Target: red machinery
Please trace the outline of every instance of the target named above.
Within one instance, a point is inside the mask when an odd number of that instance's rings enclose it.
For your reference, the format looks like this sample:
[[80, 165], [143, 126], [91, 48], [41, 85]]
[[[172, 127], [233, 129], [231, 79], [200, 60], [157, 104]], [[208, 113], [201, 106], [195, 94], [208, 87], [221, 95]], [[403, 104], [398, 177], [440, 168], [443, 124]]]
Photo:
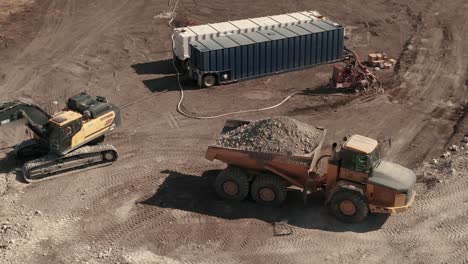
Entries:
[[377, 77], [373, 74], [361, 63], [359, 57], [354, 51], [348, 50], [351, 53], [344, 65], [340, 63], [334, 65], [332, 78], [330, 80], [330, 84], [332, 88], [336, 89], [340, 89], [353, 90], [357, 92], [381, 92], [381, 84]]

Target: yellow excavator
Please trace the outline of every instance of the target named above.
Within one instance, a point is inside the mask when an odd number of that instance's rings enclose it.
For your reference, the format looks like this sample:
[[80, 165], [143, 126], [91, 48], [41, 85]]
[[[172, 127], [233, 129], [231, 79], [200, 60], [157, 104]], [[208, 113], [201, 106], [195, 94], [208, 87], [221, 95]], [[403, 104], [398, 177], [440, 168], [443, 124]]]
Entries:
[[0, 127], [21, 119], [26, 119], [28, 128], [33, 131], [34, 137], [15, 146], [15, 156], [22, 164], [22, 173], [25, 180], [31, 182], [52, 178], [67, 172], [109, 165], [117, 159], [118, 154], [114, 146], [102, 144], [105, 134], [121, 125], [120, 109], [106, 100], [103, 96], [94, 98], [85, 93], [81, 93], [68, 99], [66, 108], [60, 112], [53, 115], [48, 113], [35, 104], [19, 101], [12, 101], [0, 102]]

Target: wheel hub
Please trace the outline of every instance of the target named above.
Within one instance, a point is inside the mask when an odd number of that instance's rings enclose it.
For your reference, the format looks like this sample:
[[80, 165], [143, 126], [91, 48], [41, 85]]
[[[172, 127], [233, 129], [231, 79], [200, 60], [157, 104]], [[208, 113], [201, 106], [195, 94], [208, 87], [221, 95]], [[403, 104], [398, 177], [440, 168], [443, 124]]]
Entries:
[[205, 85], [208, 86], [213, 86], [215, 82], [215, 80], [212, 76], [208, 76], [210, 77], [205, 78]]
[[266, 202], [271, 202], [275, 200], [276, 196], [275, 192], [269, 188], [263, 188], [259, 190], [259, 195], [260, 199]]
[[108, 160], [109, 161], [113, 159], [114, 157], [113, 153], [109, 152], [106, 152], [104, 155], [105, 160]]
[[344, 200], [340, 203], [339, 208], [341, 212], [341, 213], [347, 216], [353, 216], [356, 212], [357, 211], [356, 207], [353, 202], [352, 202], [348, 200]]
[[239, 190], [239, 186], [233, 181], [227, 181], [223, 183], [223, 191], [227, 194], [231, 196], [238, 194]]

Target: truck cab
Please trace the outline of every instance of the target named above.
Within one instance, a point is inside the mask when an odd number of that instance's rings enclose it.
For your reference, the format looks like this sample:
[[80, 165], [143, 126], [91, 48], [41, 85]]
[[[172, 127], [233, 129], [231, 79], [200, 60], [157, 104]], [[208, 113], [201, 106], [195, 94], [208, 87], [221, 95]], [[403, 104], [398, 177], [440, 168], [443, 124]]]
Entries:
[[416, 177], [413, 171], [400, 165], [390, 162], [381, 159], [381, 150], [378, 141], [373, 139], [358, 135], [353, 135], [343, 144], [339, 150], [336, 150], [336, 144], [334, 144], [333, 155], [329, 160], [328, 169], [326, 180], [327, 201], [332, 211], [337, 217], [347, 221], [358, 221], [370, 212], [379, 213], [397, 213], [405, 210], [412, 204], [415, 195], [414, 188]]

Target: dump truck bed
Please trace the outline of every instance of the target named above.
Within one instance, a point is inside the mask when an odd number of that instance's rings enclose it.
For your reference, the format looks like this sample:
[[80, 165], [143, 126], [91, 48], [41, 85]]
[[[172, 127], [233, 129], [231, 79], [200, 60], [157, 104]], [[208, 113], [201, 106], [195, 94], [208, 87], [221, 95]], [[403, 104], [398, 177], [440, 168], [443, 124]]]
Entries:
[[[313, 152], [307, 155], [288, 155], [276, 153], [270, 153], [254, 151], [251, 151], [214, 145], [208, 147], [206, 154], [206, 158], [211, 161], [216, 159], [228, 164], [240, 167], [248, 170], [263, 171], [269, 171], [281, 176], [287, 180], [292, 184], [302, 187], [307, 180], [310, 170], [314, 168], [320, 155], [320, 151], [326, 134], [326, 129], [320, 128], [323, 132], [318, 145]], [[251, 123], [249, 121], [237, 120], [227, 120], [222, 132], [222, 134], [226, 133], [240, 126]]]

